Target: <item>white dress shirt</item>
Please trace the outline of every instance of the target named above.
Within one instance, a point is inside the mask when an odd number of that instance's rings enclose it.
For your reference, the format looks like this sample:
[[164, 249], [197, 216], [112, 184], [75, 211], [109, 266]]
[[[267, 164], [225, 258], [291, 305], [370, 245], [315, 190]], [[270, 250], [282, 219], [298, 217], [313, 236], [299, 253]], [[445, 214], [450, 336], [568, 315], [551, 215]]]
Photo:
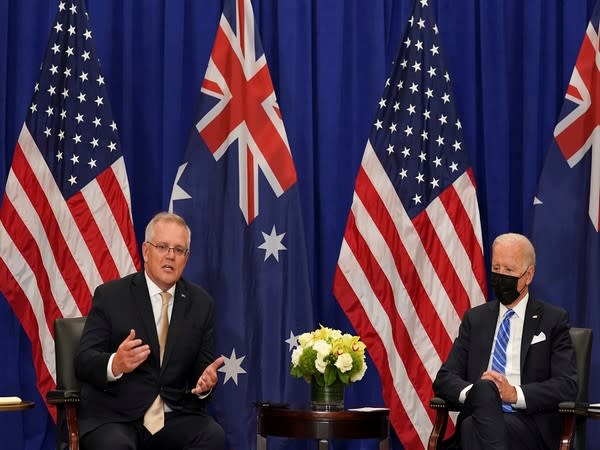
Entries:
[[[149, 293], [156, 327], [158, 336], [160, 325], [162, 321], [161, 313], [162, 307], [162, 297], [160, 294], [162, 291], [148, 276], [145, 271], [144, 273]], [[114, 381], [120, 378], [123, 374], [116, 376], [112, 373], [112, 362], [115, 356], [114, 352], [109, 359], [107, 366], [107, 381]], [[166, 291], [171, 294], [169, 299], [168, 312], [169, 317], [171, 318], [174, 300], [175, 285]]]
[[[520, 362], [522, 338], [526, 308], [528, 303], [529, 296], [528, 292], [524, 297], [513, 309], [515, 313], [510, 320], [510, 335], [506, 353], [507, 358], [505, 374], [509, 383], [515, 387], [517, 394], [517, 401], [511, 405], [517, 409], [526, 409], [526, 404], [523, 392], [521, 387]], [[500, 304], [498, 317], [493, 341], [494, 343], [504, 315], [508, 309], [505, 305]], [[459, 402], [464, 404], [468, 391], [472, 388], [472, 384], [463, 389], [459, 396]], [[488, 366], [488, 370], [491, 370], [492, 356], [494, 349], [492, 345]]]

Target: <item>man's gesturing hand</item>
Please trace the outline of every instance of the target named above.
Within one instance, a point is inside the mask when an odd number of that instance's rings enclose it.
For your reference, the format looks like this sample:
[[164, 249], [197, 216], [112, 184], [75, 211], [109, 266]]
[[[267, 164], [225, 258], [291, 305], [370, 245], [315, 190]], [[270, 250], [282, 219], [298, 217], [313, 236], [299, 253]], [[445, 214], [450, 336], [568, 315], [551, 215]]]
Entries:
[[217, 370], [224, 362], [224, 356], [220, 356], [204, 370], [202, 374], [199, 378], [197, 382], [196, 386], [191, 392], [196, 395], [206, 393], [215, 386], [218, 380]]
[[119, 346], [113, 359], [111, 369], [115, 377], [117, 377], [124, 373], [129, 373], [135, 369], [147, 359], [150, 353], [149, 345], [143, 344], [141, 339], [136, 339], [136, 334], [134, 329], [131, 329], [129, 334], [123, 342]]

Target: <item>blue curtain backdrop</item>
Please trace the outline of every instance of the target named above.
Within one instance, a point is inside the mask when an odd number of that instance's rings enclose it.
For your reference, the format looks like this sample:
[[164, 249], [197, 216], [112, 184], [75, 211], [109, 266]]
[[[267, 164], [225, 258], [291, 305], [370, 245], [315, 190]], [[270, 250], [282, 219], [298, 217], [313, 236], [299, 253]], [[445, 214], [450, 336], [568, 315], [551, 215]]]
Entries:
[[[412, 0], [253, 0], [254, 9], [297, 168], [304, 217], [316, 321], [351, 332], [350, 326], [332, 294], [332, 280], [353, 190], [354, 180], [385, 80], [405, 26]], [[498, 234], [510, 230], [528, 234], [537, 182], [587, 21], [595, 0], [429, 0], [435, 4], [442, 45], [463, 124], [465, 143], [475, 170], [487, 263], [490, 241]], [[94, 38], [120, 134], [131, 186], [134, 225], [139, 239], [150, 216], [167, 207], [177, 167], [181, 161], [222, 6], [221, 0], [88, 0], [88, 9]], [[3, 192], [15, 145], [27, 109], [59, 0], [0, 0], [0, 192]], [[55, 429], [36, 391], [29, 342], [4, 298], [0, 298], [0, 395], [18, 395], [36, 401], [37, 407], [24, 413], [8, 413], [0, 416], [1, 449], [52, 449]], [[379, 377], [371, 364], [364, 381], [347, 388], [347, 406], [382, 405]], [[375, 449], [375, 443], [338, 443], [336, 448]], [[598, 426], [588, 423], [588, 442], [599, 442]], [[567, 307], [577, 299], [548, 299]], [[592, 398], [600, 402], [600, 390], [592, 383]], [[588, 314], [599, 314], [600, 305], [588, 305]], [[591, 380], [600, 375], [597, 358]], [[393, 449], [402, 448], [394, 437]]]

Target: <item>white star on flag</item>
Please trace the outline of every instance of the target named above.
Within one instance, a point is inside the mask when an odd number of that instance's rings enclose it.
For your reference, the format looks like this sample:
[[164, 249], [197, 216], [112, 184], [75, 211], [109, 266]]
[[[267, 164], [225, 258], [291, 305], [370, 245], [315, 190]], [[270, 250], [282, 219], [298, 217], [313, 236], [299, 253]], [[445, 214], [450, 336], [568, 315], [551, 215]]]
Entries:
[[294, 334], [291, 329], [290, 332], [290, 337], [284, 341], [289, 345], [289, 350], [290, 352], [295, 348], [298, 346], [298, 336], [294, 335]]
[[245, 356], [242, 356], [239, 358], [236, 357], [235, 348], [233, 348], [230, 358], [224, 357], [224, 365], [217, 370], [226, 374], [223, 383], [224, 385], [231, 378], [237, 386], [238, 383], [238, 375], [242, 374], [247, 372], [241, 366], [241, 364], [245, 358]]
[[188, 162], [181, 164], [178, 168], [173, 186], [171, 197], [169, 205], [169, 211], [173, 213], [173, 200], [183, 200], [193, 198], [185, 190], [181, 188], [179, 184], [179, 180], [186, 168]]
[[274, 224], [272, 229], [271, 234], [267, 234], [264, 232], [262, 232], [263, 238], [266, 240], [258, 248], [265, 250], [265, 255], [264, 260], [266, 261], [268, 257], [272, 255], [279, 262], [279, 250], [286, 250], [286, 248], [281, 242], [286, 233], [284, 233], [278, 235]]

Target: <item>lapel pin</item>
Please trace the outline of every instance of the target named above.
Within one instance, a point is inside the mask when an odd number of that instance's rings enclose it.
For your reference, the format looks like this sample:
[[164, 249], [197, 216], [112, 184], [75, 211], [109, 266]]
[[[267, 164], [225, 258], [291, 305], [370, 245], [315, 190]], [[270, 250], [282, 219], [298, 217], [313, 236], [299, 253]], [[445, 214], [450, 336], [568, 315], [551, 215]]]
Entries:
[[537, 319], [538, 317], [538, 315], [533, 315], [532, 317], [533, 319]]

